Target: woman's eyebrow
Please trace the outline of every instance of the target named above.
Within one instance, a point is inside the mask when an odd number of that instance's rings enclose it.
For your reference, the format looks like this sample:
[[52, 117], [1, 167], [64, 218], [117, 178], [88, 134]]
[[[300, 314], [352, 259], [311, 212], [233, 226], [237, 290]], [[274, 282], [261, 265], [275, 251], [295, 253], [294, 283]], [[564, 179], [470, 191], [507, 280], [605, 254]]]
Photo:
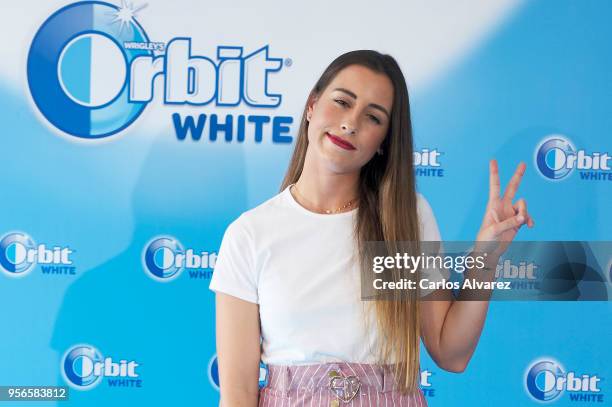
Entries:
[[354, 93], [344, 88], [337, 88], [333, 90], [336, 91], [340, 91], [347, 94], [352, 97], [352, 98], [357, 99], [357, 95]]
[[[343, 88], [335, 88], [334, 91], [339, 91], [344, 93], [348, 95], [354, 99], [357, 99], [357, 95], [351, 91], [347, 89]], [[368, 105], [376, 109], [382, 111], [389, 119], [390, 115], [384, 107], [378, 104], [372, 103]]]

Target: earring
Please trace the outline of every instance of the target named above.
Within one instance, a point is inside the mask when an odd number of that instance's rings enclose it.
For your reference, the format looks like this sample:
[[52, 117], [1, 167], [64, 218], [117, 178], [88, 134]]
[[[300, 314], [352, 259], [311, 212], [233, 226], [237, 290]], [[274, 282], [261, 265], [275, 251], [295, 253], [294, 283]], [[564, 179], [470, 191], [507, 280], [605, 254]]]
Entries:
[[377, 154], [380, 156], [384, 155], [383, 154], [383, 152], [382, 148], [380, 148], [377, 150]]

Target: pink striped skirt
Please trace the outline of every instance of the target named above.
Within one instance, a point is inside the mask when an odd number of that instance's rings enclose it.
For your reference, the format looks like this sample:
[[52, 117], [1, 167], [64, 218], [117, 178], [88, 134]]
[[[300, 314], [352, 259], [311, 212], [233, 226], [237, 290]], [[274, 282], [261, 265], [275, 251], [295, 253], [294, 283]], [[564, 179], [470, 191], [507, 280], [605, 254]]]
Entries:
[[297, 366], [288, 366], [272, 365], [268, 366], [268, 384], [260, 390], [259, 401], [259, 407], [291, 407], [295, 406], [326, 407], [355, 406], [388, 407], [426, 407], [427, 403], [421, 390], [411, 394], [403, 394], [398, 391], [391, 372], [378, 365], [355, 363], [328, 363], [324, 364]]

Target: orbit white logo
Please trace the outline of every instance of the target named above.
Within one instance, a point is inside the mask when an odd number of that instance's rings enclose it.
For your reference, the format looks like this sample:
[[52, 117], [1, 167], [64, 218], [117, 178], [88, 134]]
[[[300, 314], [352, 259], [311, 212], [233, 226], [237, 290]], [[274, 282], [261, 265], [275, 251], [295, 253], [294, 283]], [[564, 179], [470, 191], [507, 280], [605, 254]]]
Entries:
[[529, 395], [534, 399], [538, 401], [548, 402], [557, 399], [563, 392], [567, 391], [570, 395], [570, 401], [585, 401], [602, 402], [604, 397], [599, 386], [602, 379], [597, 375], [580, 373], [573, 371], [569, 371], [563, 367], [560, 363], [551, 358], [544, 358], [531, 364], [525, 374], [525, 387]]
[[75, 389], [82, 390], [90, 390], [100, 383], [102, 378], [107, 378], [109, 387], [142, 387], [142, 381], [139, 377], [137, 370], [140, 364], [133, 360], [124, 359], [116, 360], [110, 357], [104, 357], [98, 349], [88, 344], [78, 344], [67, 350], [62, 359], [61, 366], [62, 376], [68, 385]]
[[575, 170], [579, 170], [581, 179], [584, 180], [612, 180], [612, 175], [609, 161], [612, 157], [606, 152], [594, 152], [590, 154], [582, 149], [576, 149], [569, 139], [562, 135], [551, 135], [542, 141], [535, 150], [535, 164], [541, 175], [550, 180], [560, 180], [565, 178]]
[[[216, 60], [193, 52], [192, 39], [188, 37], [171, 38], [167, 43], [152, 42], [136, 17], [141, 8], [122, 1], [121, 7], [100, 1], [83, 1], [70, 4], [53, 13], [40, 27], [31, 44], [27, 64], [27, 76], [30, 93], [37, 108], [49, 123], [66, 134], [83, 139], [98, 139], [108, 137], [122, 131], [135, 122], [152, 99], [155, 90], [163, 91], [164, 105], [205, 105], [213, 103], [217, 106], [234, 107], [243, 103], [250, 107], [272, 109], [281, 105], [282, 95], [271, 90], [270, 78], [285, 65], [291, 65], [291, 59], [271, 58], [268, 44], [250, 52], [246, 52], [243, 46], [217, 46]], [[184, 116], [173, 112], [171, 119], [175, 128], [177, 140], [184, 141], [190, 134], [192, 141], [199, 141], [207, 118], [209, 126], [209, 141], [217, 141], [217, 133], [224, 133], [223, 140], [243, 142], [248, 125], [253, 129], [255, 142], [262, 142], [267, 123], [271, 123], [271, 142], [276, 143], [291, 143], [292, 137], [287, 134], [294, 119], [290, 116], [244, 115], [227, 115], [225, 120], [218, 120], [217, 115]], [[154, 89], [157, 76], [163, 78], [163, 89]]]
[[73, 267], [72, 256], [74, 250], [67, 246], [49, 245], [44, 243], [40, 244], [36, 244], [32, 238], [27, 234], [22, 232], [12, 232], [6, 234], [0, 238], [0, 269], [6, 274], [11, 277], [23, 277], [33, 270], [36, 265], [40, 263], [43, 274], [75, 274], [75, 267]]
[[444, 169], [440, 161], [440, 156], [444, 154], [436, 148], [432, 149], [428, 148], [424, 148], [413, 151], [413, 163], [415, 170], [415, 176], [440, 177], [444, 177]]
[[190, 278], [209, 278], [212, 272], [206, 269], [213, 269], [216, 263], [217, 256], [217, 252], [197, 251], [191, 248], [185, 249], [181, 243], [175, 238], [171, 236], [159, 236], [154, 238], [146, 244], [142, 254], [142, 261], [144, 269], [149, 277], [161, 282], [169, 282], [179, 277], [184, 269], [189, 269]]

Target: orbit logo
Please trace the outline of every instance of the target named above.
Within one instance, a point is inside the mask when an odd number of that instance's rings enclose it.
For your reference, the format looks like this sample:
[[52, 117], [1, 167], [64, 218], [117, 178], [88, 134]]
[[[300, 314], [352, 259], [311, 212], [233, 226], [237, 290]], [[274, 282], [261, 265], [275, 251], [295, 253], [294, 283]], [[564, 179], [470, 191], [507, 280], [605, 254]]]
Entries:
[[611, 157], [607, 152], [594, 152], [590, 155], [584, 150], [575, 148], [569, 139], [561, 135], [552, 135], [540, 143], [536, 149], [535, 154], [535, 164], [542, 176], [549, 180], [560, 180], [565, 178], [575, 170], [579, 170], [581, 180], [601, 180], [599, 181], [612, 180], [612, 174], [609, 162]]
[[63, 274], [74, 275], [76, 271], [70, 256], [75, 252], [69, 246], [55, 246], [49, 247], [45, 244], [36, 244], [30, 236], [22, 232], [12, 232], [4, 235], [0, 239], [0, 269], [7, 275], [11, 277], [22, 277], [31, 272], [36, 265], [40, 263], [43, 274]]
[[139, 56], [152, 56], [152, 50], [126, 49], [120, 45], [126, 42], [148, 42], [148, 36], [132, 15], [111, 4], [95, 1], [87, 1], [71, 4], [57, 11], [44, 22], [34, 37], [28, 54], [27, 69], [28, 84], [35, 104], [44, 117], [55, 127], [70, 135], [87, 139], [101, 138], [117, 133], [131, 124], [142, 112], [147, 103], [129, 100], [128, 66]]
[[180, 276], [184, 269], [188, 270], [190, 279], [210, 279], [217, 259], [217, 252], [202, 251], [198, 252], [191, 248], [185, 249], [179, 241], [173, 237], [169, 236], [161, 236], [153, 239], [144, 248], [142, 256], [143, 267], [149, 277], [161, 282], [169, 282]]
[[541, 285], [537, 276], [540, 266], [533, 262], [521, 261], [517, 263], [513, 263], [510, 259], [505, 259], [497, 265], [495, 275], [496, 279], [508, 281], [512, 290], [520, 290], [539, 289]]
[[122, 359], [117, 362], [110, 357], [103, 357], [99, 350], [92, 346], [87, 344], [80, 344], [72, 347], [65, 353], [62, 359], [60, 368], [63, 378], [70, 387], [80, 390], [90, 390], [99, 384], [106, 377], [109, 387], [142, 387], [142, 381], [136, 371], [139, 366], [137, 362], [132, 360]]
[[430, 381], [431, 376], [435, 374], [435, 373], [428, 370], [422, 370], [420, 373], [419, 386], [425, 397], [432, 398], [430, 397], [435, 397], [436, 394], [435, 389]]
[[[135, 122], [153, 98], [155, 80], [160, 76], [163, 81], [163, 104], [168, 105], [198, 105], [237, 106], [242, 102], [251, 107], [275, 108], [281, 104], [282, 96], [269, 91], [269, 74], [279, 71], [283, 65], [283, 59], [269, 57], [269, 49], [267, 45], [247, 54], [241, 46], [217, 46], [217, 62], [206, 56], [193, 55], [191, 38], [173, 38], [166, 43], [149, 41], [148, 35], [137, 20], [135, 15], [146, 6], [135, 7], [123, 1], [120, 7], [102, 1], [84, 1], [68, 5], [54, 13], [42, 24], [31, 43], [27, 64], [28, 85], [35, 105], [50, 124], [68, 135], [83, 139], [99, 139], [113, 135], [125, 129]], [[272, 117], [261, 115], [235, 117], [231, 114], [220, 120], [217, 114], [181, 117], [178, 112], [170, 115], [178, 140], [185, 140], [190, 134], [193, 141], [199, 141], [207, 123], [210, 141], [217, 141], [217, 133], [223, 133], [225, 141], [244, 141], [246, 131], [252, 129], [256, 143], [262, 140], [267, 123], [271, 123], [272, 142], [289, 143], [293, 139], [286, 134], [294, 118], [284, 116]]]
[[569, 393], [571, 401], [583, 401], [603, 402], [603, 395], [599, 386], [601, 379], [597, 375], [591, 374], [578, 374], [573, 371], [567, 372], [565, 368], [558, 362], [550, 358], [545, 358], [532, 363], [526, 372], [525, 377], [525, 387], [527, 392], [533, 399], [543, 402], [550, 402], [556, 400], [565, 390]]
[[207, 372], [208, 374], [208, 378], [211, 385], [215, 390], [220, 391], [219, 382], [218, 361], [216, 353], [210, 360], [208, 366]]
[[441, 177], [444, 177], [444, 169], [439, 161], [439, 157], [444, 154], [436, 149], [423, 148], [413, 152], [413, 163], [416, 176]]

